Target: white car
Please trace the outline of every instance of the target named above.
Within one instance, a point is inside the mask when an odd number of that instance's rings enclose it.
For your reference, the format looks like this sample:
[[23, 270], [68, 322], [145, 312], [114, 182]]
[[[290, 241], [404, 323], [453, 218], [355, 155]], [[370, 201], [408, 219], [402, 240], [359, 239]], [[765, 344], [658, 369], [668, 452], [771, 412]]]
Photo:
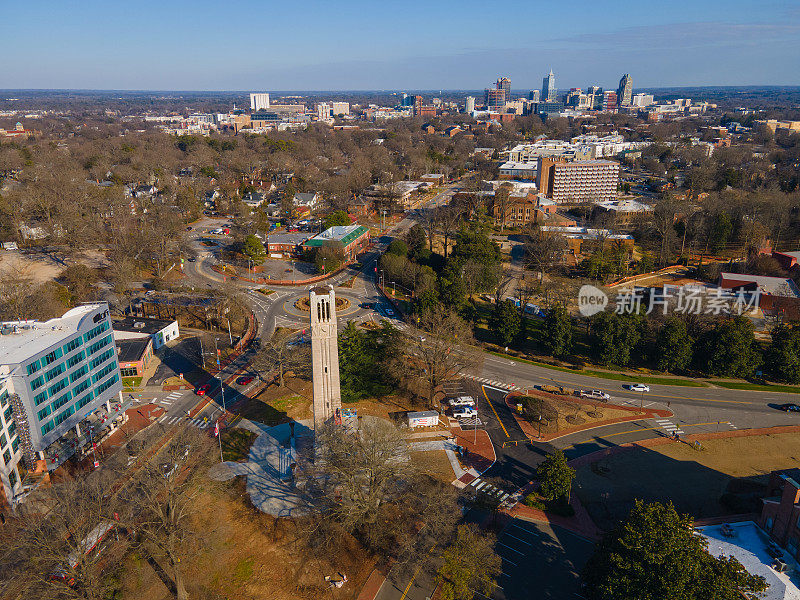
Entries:
[[459, 407], [468, 406], [473, 407], [475, 403], [473, 397], [469, 396], [460, 396], [449, 400], [450, 406], [454, 408]]
[[650, 390], [649, 386], [645, 384], [641, 383], [636, 383], [634, 384], [629, 384], [623, 385], [623, 389], [624, 388], [631, 391], [640, 392], [649, 392]]
[[477, 411], [471, 407], [465, 406], [453, 410], [453, 416], [458, 419], [463, 419], [472, 418], [477, 416]]
[[610, 399], [610, 395], [600, 390], [595, 389], [591, 390], [580, 390], [580, 396], [586, 398], [604, 400]]

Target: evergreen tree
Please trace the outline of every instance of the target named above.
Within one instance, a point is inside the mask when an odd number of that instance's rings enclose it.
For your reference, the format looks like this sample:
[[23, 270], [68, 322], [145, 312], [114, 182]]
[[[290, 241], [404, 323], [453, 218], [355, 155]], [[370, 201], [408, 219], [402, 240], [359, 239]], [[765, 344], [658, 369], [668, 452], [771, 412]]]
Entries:
[[752, 321], [745, 316], [739, 315], [721, 322], [705, 336], [704, 352], [701, 353], [701, 361], [705, 371], [710, 374], [720, 376], [745, 378], [751, 376], [760, 365], [763, 358], [754, 336], [754, 327]]
[[772, 331], [772, 341], [768, 350], [768, 364], [771, 371], [781, 381], [796, 383], [800, 382], [800, 325], [796, 324], [792, 326], [782, 325]]
[[548, 312], [545, 321], [545, 335], [544, 344], [550, 354], [555, 357], [560, 358], [567, 356], [572, 351], [572, 338], [573, 332], [571, 319], [563, 303], [559, 302], [554, 305]]
[[734, 557], [716, 558], [707, 553], [707, 540], [695, 534], [692, 519], [689, 515], [679, 515], [671, 504], [645, 503], [638, 499], [630, 514], [616, 529], [605, 536], [584, 568], [582, 575], [586, 585], [585, 592], [588, 600], [663, 600], [668, 598], [686, 600], [741, 600], [742, 594], [764, 591], [767, 587], [764, 578], [750, 575]]
[[572, 482], [575, 476], [575, 470], [570, 467], [562, 450], [557, 450], [548, 455], [543, 462], [538, 465], [536, 472], [537, 477], [540, 481], [540, 491], [542, 496], [548, 500], [553, 501], [563, 499], [569, 500]]
[[489, 319], [489, 328], [494, 334], [503, 346], [507, 346], [519, 335], [521, 328], [521, 317], [519, 312], [513, 302], [509, 300], [504, 300], [496, 305]]
[[655, 360], [660, 370], [673, 372], [683, 370], [691, 362], [693, 341], [689, 335], [685, 321], [676, 317], [670, 317], [658, 333], [654, 347]]

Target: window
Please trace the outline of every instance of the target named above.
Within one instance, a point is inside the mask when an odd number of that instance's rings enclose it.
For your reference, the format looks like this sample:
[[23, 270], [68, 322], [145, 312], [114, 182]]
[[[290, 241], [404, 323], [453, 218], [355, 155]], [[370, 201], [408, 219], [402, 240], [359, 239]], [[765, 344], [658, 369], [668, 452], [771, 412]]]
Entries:
[[8, 440], [6, 435], [4, 432], [0, 432], [0, 450], [5, 449], [8, 443]]
[[64, 364], [62, 363], [52, 369], [46, 372], [44, 376], [46, 382], [49, 382], [56, 377], [64, 372]]
[[36, 406], [37, 406], [47, 399], [48, 395], [48, 394], [47, 390], [45, 390], [35, 396], [34, 398], [34, 402]]
[[48, 432], [52, 431], [55, 425], [52, 421], [51, 421], [47, 423], [43, 425], [42, 424], [41, 431], [42, 435], [46, 435]]
[[16, 430], [16, 423], [17, 422], [13, 421], [8, 425], [7, 429], [9, 436], [13, 436]]
[[27, 374], [30, 375], [38, 371], [41, 365], [39, 360], [37, 360], [27, 365], [26, 370], [27, 368]]
[[6, 405], [8, 400], [9, 394], [7, 390], [4, 390], [0, 395], [0, 408], [5, 408]]
[[98, 335], [107, 330], [109, 326], [108, 321], [104, 321], [104, 322], [91, 330], [84, 335], [84, 340], [88, 342], [90, 340], [94, 338]]
[[16, 486], [18, 479], [17, 474], [15, 470], [12, 470], [9, 474], [9, 481], [12, 488], [12, 489]]
[[51, 414], [51, 409], [50, 405], [48, 405], [37, 413], [38, 420], [41, 421], [43, 420]]
[[57, 348], [46, 355], [42, 359], [45, 365], [49, 365], [59, 359], [63, 354], [61, 348]]
[[67, 378], [65, 377], [57, 383], [50, 387], [48, 391], [50, 397], [52, 397], [62, 390], [67, 386]]
[[98, 395], [105, 391], [112, 385], [118, 381], [118, 375], [114, 373], [114, 376], [110, 378], [106, 381], [101, 384], [97, 389], [96, 394]]
[[54, 413], [56, 411], [59, 409], [70, 400], [72, 399], [72, 392], [68, 391], [58, 399], [51, 404]]
[[6, 423], [12, 422], [11, 421], [13, 413], [13, 407], [9, 406], [4, 413], [4, 418]]
[[63, 348], [64, 353], [68, 354], [76, 349], [81, 346], [82, 340], [80, 336], [68, 342]]
[[113, 361], [107, 365], [92, 377], [93, 383], [96, 383], [102, 379], [116, 368], [116, 361]]
[[139, 374], [136, 368], [123, 368], [122, 367], [121, 372], [122, 377], [135, 377]]
[[85, 359], [85, 352], [81, 351], [67, 359], [66, 363], [68, 369], [72, 368], [80, 362]]
[[73, 383], [85, 375], [88, 371], [86, 365], [83, 366], [71, 373], [69, 377], [71, 383]]
[[91, 345], [88, 350], [88, 354], [90, 356], [111, 342], [112, 336], [109, 335]]
[[73, 391], [76, 395], [81, 393], [87, 389], [89, 387], [90, 383], [90, 379], [86, 379], [80, 383], [75, 387]]
[[74, 413], [74, 407], [70, 407], [60, 414], [56, 416], [53, 420], [53, 422], [56, 426], [62, 423], [69, 417]]
[[11, 458], [11, 454], [10, 449], [5, 451], [3, 455], [4, 463], [6, 465], [10, 464]]
[[107, 360], [114, 355], [114, 349], [110, 348], [90, 361], [90, 368], [93, 370], [97, 368], [101, 364]]
[[85, 406], [91, 401], [93, 396], [92, 392], [89, 392], [88, 394], [79, 400], [78, 401], [75, 406], [76, 406], [76, 410], [79, 410]]
[[39, 376], [30, 382], [31, 390], [34, 391], [43, 385], [44, 381], [44, 380], [43, 376]]

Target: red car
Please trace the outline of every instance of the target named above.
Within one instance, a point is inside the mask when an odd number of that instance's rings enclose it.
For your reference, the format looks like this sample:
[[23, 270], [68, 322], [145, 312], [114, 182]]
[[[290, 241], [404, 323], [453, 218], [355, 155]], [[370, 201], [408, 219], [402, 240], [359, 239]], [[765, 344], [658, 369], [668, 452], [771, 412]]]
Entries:
[[195, 391], [196, 396], [197, 395], [205, 395], [210, 389], [211, 388], [210, 384], [203, 384], [205, 385], [198, 386]]
[[250, 383], [254, 380], [254, 376], [242, 376], [237, 379], [236, 382], [239, 385], [246, 385]]

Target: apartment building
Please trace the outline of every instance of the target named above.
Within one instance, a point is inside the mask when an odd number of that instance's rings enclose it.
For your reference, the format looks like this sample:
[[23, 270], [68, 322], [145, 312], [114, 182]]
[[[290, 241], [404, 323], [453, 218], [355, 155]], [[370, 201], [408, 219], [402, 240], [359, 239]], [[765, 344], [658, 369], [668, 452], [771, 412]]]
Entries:
[[28, 470], [53, 470], [85, 446], [97, 440], [116, 423], [123, 413], [121, 377], [107, 302], [77, 306], [60, 317], [43, 322], [29, 320], [0, 323], [0, 460], [0, 490], [10, 504], [23, 490], [23, 479]]
[[619, 178], [619, 164], [613, 161], [597, 160], [591, 160], [567, 162], [562, 158], [544, 157], [539, 159], [537, 179], [537, 186], [540, 192], [558, 203], [571, 203], [598, 202], [616, 199]]

